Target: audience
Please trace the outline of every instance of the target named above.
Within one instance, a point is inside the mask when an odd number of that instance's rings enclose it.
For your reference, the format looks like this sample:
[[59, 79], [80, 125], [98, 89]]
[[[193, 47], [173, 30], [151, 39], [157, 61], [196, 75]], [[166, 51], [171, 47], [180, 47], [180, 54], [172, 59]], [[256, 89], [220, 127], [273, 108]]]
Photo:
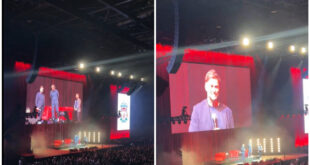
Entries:
[[60, 156], [35, 160], [31, 162], [24, 161], [22, 165], [64, 165], [62, 164], [69, 165], [115, 165], [113, 164], [122, 165], [128, 164], [133, 165], [141, 165], [139, 164], [145, 165], [154, 164], [154, 158], [153, 145], [149, 145], [137, 146], [132, 145], [130, 146], [126, 146], [114, 148], [98, 150], [88, 151], [83, 152], [79, 153], [74, 153], [67, 155]]

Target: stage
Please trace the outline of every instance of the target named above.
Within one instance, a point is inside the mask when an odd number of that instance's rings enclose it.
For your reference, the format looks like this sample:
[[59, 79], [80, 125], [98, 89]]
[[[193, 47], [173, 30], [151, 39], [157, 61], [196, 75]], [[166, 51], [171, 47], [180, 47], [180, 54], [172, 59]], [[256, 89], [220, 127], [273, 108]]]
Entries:
[[267, 162], [267, 164], [271, 164], [278, 163], [282, 161], [294, 160], [299, 159], [306, 157], [308, 157], [308, 154], [292, 154], [288, 155], [265, 155], [260, 157], [257, 155], [253, 155], [253, 156], [249, 158], [245, 158], [242, 162], [241, 158], [242, 159], [241, 157], [237, 158], [229, 158], [223, 161], [213, 161], [203, 163], [206, 165], [213, 164], [226, 164], [233, 165], [251, 163], [258, 163], [262, 161], [265, 162]]
[[[111, 148], [118, 147], [121, 145], [109, 144], [88, 144], [86, 145], [74, 147], [70, 147], [58, 149], [52, 148], [50, 147], [37, 149], [33, 150], [33, 153], [25, 153], [20, 155], [26, 158], [29, 157], [33, 157], [36, 159], [44, 158], [48, 157], [64, 155], [72, 153], [79, 153], [84, 151], [86, 150], [79, 150], [82, 149], [95, 150], [106, 149]], [[71, 152], [69, 151], [73, 149], [78, 149], [74, 152]]]

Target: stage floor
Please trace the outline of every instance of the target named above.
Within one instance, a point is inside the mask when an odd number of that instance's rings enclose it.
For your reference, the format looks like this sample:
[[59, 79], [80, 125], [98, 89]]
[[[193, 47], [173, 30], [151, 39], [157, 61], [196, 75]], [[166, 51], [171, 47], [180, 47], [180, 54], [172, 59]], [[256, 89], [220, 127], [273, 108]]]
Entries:
[[[21, 156], [25, 157], [29, 157], [34, 156], [34, 158], [38, 159], [43, 158], [55, 156], [66, 155], [66, 154], [70, 154], [70, 149], [75, 149], [73, 148], [60, 149], [46, 148], [40, 148], [42, 149], [37, 149], [33, 150], [33, 153], [29, 154], [30, 153], [25, 154], [21, 154]], [[100, 149], [104, 149], [118, 147], [121, 145], [107, 144], [102, 144], [104, 145], [98, 144], [88, 144], [79, 148], [86, 148], [97, 147], [98, 151]], [[74, 153], [78, 153], [83, 151], [76, 151], [78, 152], [74, 152]]]
[[227, 160], [219, 162], [213, 162], [215, 161], [209, 162], [204, 163], [206, 164], [218, 164], [235, 165], [247, 163], [250, 163], [264, 161], [268, 161], [276, 159], [276, 160], [271, 163], [277, 163], [281, 160], [283, 161], [296, 159], [308, 156], [308, 154], [291, 154], [289, 155], [266, 155], [259, 157], [256, 155], [255, 155], [250, 158], [246, 158], [246, 159], [242, 161], [241, 158], [232, 160], [227, 159]]

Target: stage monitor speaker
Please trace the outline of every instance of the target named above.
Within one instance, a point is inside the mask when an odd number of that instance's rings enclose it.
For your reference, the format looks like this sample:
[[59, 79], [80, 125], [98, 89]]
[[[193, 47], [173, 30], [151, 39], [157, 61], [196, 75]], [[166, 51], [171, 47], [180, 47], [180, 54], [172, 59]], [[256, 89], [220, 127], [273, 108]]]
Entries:
[[29, 83], [35, 82], [33, 81], [36, 79], [37, 75], [37, 71], [36, 71], [33, 69], [31, 69], [31, 70], [27, 78], [26, 77], [26, 82]]
[[174, 36], [172, 56], [170, 59], [169, 63], [167, 67], [167, 69], [168, 73], [173, 74], [175, 74], [178, 70], [182, 62], [184, 54], [182, 53], [178, 53], [179, 51], [178, 47], [179, 39], [179, 7], [178, 0], [173, 0], [174, 10]]
[[172, 55], [172, 56], [167, 67], [167, 69], [168, 73], [173, 74], [175, 74], [178, 70], [182, 62], [183, 58], [184, 55], [182, 54], [174, 54], [176, 55]]
[[127, 93], [127, 95], [131, 95], [137, 93], [139, 90], [140, 92], [140, 88], [141, 89], [143, 85], [140, 83], [136, 83], [138, 84], [133, 85]]
[[38, 35], [35, 35], [34, 51], [33, 61], [32, 63], [32, 67], [27, 78], [26, 77], [26, 82], [29, 83], [35, 82], [34, 81], [37, 76], [39, 67], [37, 63], [38, 53]]

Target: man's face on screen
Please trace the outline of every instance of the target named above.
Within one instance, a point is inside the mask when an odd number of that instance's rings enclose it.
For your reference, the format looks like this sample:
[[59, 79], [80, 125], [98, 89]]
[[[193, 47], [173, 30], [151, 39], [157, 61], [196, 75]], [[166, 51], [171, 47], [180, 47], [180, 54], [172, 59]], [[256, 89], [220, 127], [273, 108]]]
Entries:
[[51, 85], [51, 89], [54, 90], [55, 90], [55, 85]]
[[209, 79], [205, 84], [205, 89], [207, 93], [207, 97], [214, 101], [218, 99], [220, 89], [219, 85], [219, 81], [217, 79], [213, 78]]

